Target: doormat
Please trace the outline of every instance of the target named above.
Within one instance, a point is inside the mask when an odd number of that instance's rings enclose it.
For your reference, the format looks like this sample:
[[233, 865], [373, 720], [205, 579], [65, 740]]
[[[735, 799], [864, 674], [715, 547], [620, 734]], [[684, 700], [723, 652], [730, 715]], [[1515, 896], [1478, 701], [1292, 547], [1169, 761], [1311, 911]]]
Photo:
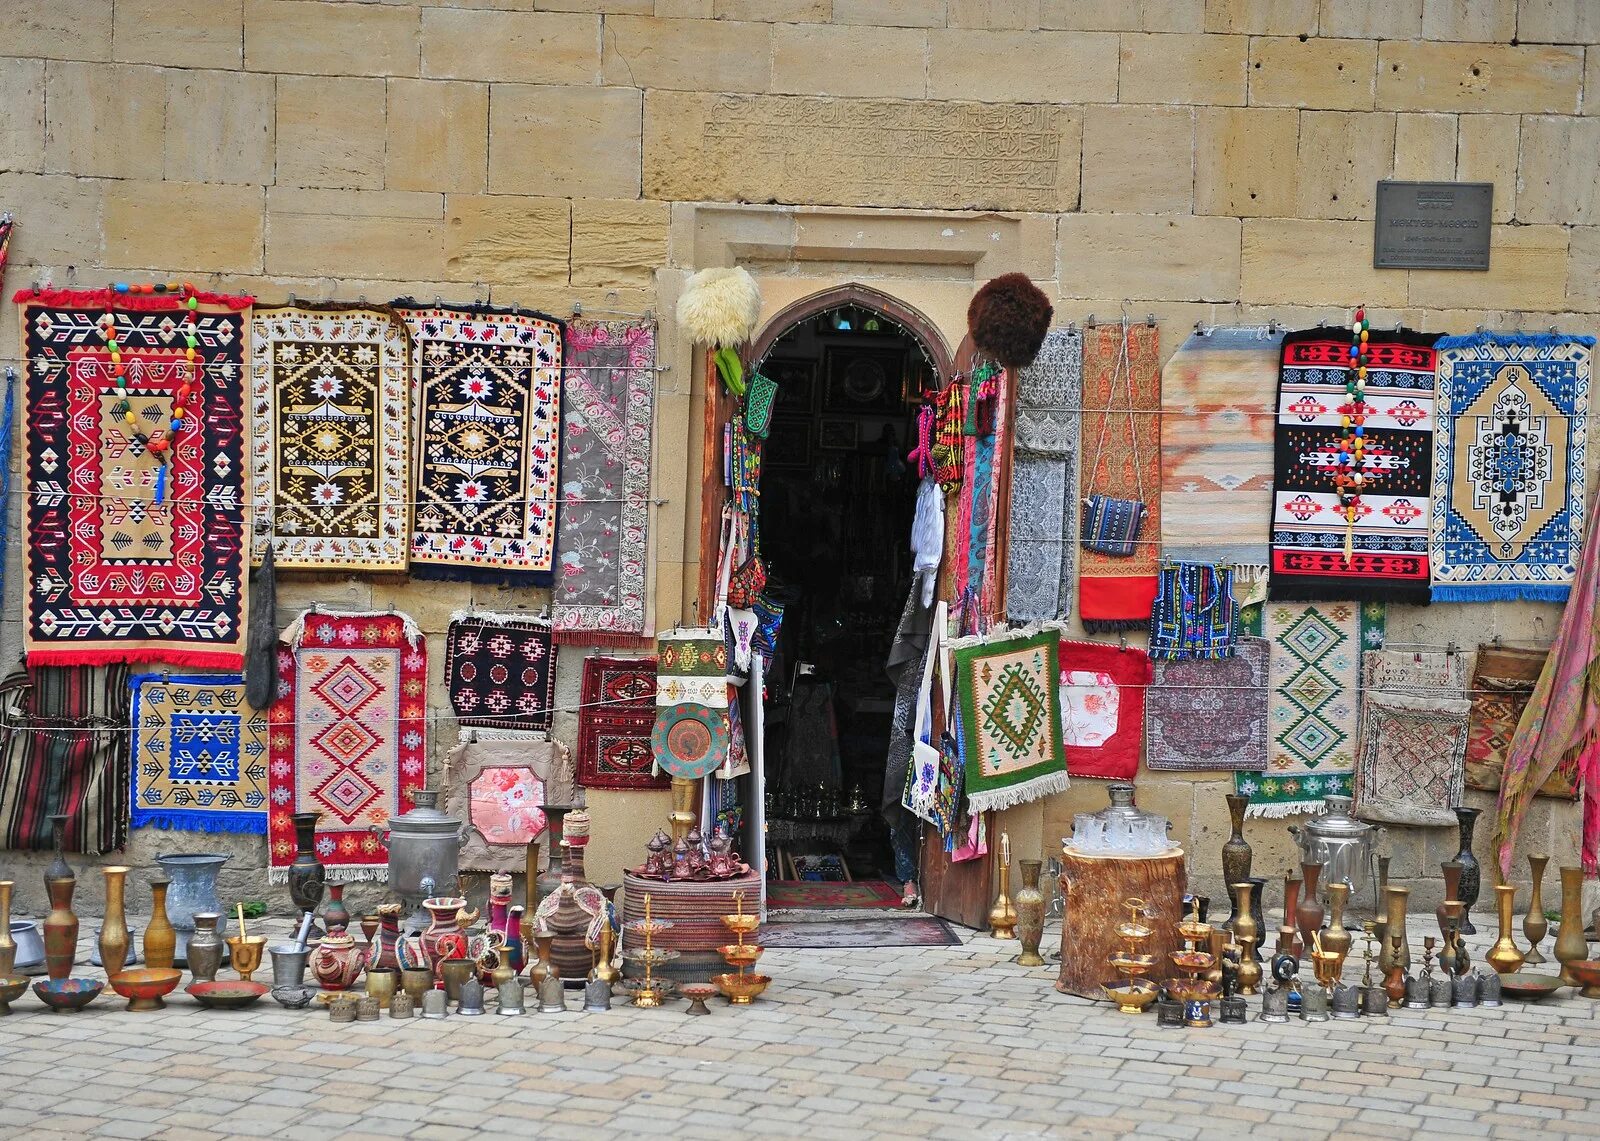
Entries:
[[767, 894], [769, 908], [868, 908], [899, 907], [902, 897], [900, 888], [886, 881], [875, 880], [847, 883], [829, 883], [806, 881], [777, 881], [769, 883]]
[[884, 947], [959, 946], [962, 941], [946, 922], [938, 918], [922, 915], [888, 919], [848, 919], [833, 921], [768, 923], [761, 928], [757, 940], [764, 947], [770, 949], [826, 949]]

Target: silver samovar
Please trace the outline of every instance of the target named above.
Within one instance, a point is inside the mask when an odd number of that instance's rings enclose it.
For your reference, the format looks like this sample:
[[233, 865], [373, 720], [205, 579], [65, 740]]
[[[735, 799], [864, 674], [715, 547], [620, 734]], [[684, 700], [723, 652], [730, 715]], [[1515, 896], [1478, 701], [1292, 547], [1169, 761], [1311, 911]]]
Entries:
[[438, 790], [422, 789], [415, 792], [415, 807], [409, 812], [390, 819], [387, 830], [373, 824], [372, 829], [388, 846], [389, 887], [411, 908], [404, 929], [409, 932], [419, 932], [429, 925], [429, 916], [421, 905], [426, 898], [459, 895], [459, 854], [465, 831], [463, 821], [446, 815], [437, 808]]
[[1372, 888], [1374, 914], [1379, 914], [1381, 909], [1377, 898], [1376, 841], [1379, 830], [1372, 825], [1355, 819], [1350, 812], [1352, 800], [1349, 796], [1328, 795], [1322, 814], [1313, 817], [1303, 826], [1289, 825], [1287, 829], [1297, 842], [1303, 863], [1323, 865], [1318, 893], [1325, 893], [1329, 883], [1342, 882], [1348, 885], [1352, 901], [1370, 884]]

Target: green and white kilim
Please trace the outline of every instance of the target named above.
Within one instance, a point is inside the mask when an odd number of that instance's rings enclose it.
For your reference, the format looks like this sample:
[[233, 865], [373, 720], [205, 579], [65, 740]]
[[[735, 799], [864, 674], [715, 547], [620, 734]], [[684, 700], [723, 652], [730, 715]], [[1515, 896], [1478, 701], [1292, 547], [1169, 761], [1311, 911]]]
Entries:
[[1326, 795], [1351, 795], [1359, 729], [1359, 690], [1362, 652], [1383, 645], [1384, 608], [1382, 603], [1331, 602], [1310, 604], [1269, 602], [1262, 609], [1263, 635], [1271, 642], [1268, 674], [1270, 743], [1267, 769], [1263, 773], [1236, 773], [1237, 791], [1251, 798], [1247, 815], [1276, 818], [1317, 809]]
[[1036, 633], [1000, 632], [988, 638], [972, 638], [952, 641], [959, 715], [965, 792], [971, 812], [997, 810], [1032, 801], [1067, 788], [1059, 686], [1059, 630], [1047, 629]]

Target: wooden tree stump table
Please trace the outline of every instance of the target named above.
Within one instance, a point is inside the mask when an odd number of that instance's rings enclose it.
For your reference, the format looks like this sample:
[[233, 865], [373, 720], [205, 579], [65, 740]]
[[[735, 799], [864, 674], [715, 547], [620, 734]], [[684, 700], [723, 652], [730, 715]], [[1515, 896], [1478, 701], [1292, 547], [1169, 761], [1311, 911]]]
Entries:
[[1104, 999], [1102, 985], [1119, 977], [1106, 958], [1124, 943], [1115, 928], [1130, 915], [1124, 901], [1131, 897], [1141, 898], [1149, 905], [1145, 923], [1154, 931], [1143, 950], [1158, 957], [1159, 963], [1149, 977], [1161, 981], [1174, 974], [1167, 954], [1183, 946], [1175, 925], [1181, 918], [1187, 879], [1182, 849], [1158, 856], [1087, 855], [1064, 847], [1060, 880], [1064, 903], [1060, 969], [1056, 990], [1093, 999]]

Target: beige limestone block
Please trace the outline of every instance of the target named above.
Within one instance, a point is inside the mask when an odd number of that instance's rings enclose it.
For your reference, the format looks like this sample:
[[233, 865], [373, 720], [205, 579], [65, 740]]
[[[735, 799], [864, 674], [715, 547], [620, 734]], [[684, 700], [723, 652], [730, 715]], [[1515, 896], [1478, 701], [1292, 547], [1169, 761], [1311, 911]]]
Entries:
[[394, 191], [338, 191], [275, 186], [268, 189], [266, 271], [274, 275], [405, 281], [438, 281], [443, 279], [443, 195]]
[[113, 7], [109, 0], [9, 0], [4, 6], [4, 28], [0, 43], [0, 52], [14, 57], [103, 61], [112, 59], [113, 25]]
[[1156, 300], [1233, 301], [1239, 297], [1240, 222], [1236, 219], [1185, 215], [1100, 215], [1078, 213], [1062, 216], [1058, 229], [1058, 288], [1064, 296], [1115, 296]]
[[[772, 76], [772, 26], [768, 23], [694, 20], [664, 20], [651, 17], [613, 16], [605, 20], [603, 65], [605, 83], [624, 86], [689, 90], [766, 91]], [[808, 27], [792, 30], [801, 34], [814, 30]]]
[[[27, 207], [20, 214], [10, 247], [8, 283], [19, 287], [27, 282], [21, 265], [101, 265], [102, 232], [101, 227], [103, 187], [107, 184], [99, 180], [15, 172], [0, 172], [0, 202]], [[15, 339], [4, 344], [14, 347]], [[6, 355], [10, 350], [0, 350], [0, 355]]]
[[210, 183], [120, 181], [107, 186], [103, 214], [105, 257], [110, 264], [181, 270], [203, 266], [208, 272], [257, 273], [263, 268], [265, 191], [263, 187]]
[[660, 18], [711, 19], [713, 14], [713, 0], [655, 0], [653, 10], [646, 10], [639, 14], [652, 14]]
[[1575, 308], [1592, 311], [1600, 308], [1600, 226], [1576, 226], [1571, 229], [1567, 271], [1567, 304]]
[[1390, 110], [1478, 112], [1482, 113], [1571, 114], [1577, 111], [1583, 71], [1582, 48], [1488, 44], [1449, 44], [1393, 41], [1380, 45], [1378, 75], [1378, 108]]
[[420, 8], [410, 6], [306, 0], [244, 0], [244, 56], [247, 69], [292, 74], [415, 76], [419, 73]]
[[179, 181], [271, 184], [275, 179], [276, 83], [274, 76], [236, 71], [194, 70], [168, 70], [166, 76], [166, 119], [168, 126], [165, 142], [164, 177]]
[[243, 56], [243, 0], [117, 0], [114, 13], [113, 56], [117, 61], [154, 64], [185, 68], [240, 68]]
[[1600, 40], [1600, 7], [1591, 0], [1518, 0], [1516, 34], [1521, 43], [1593, 44]]
[[1343, 37], [1381, 40], [1414, 39], [1421, 36], [1424, 0], [1321, 0], [1319, 35], [1323, 37]]
[[419, 191], [480, 192], [485, 188], [487, 169], [489, 88], [486, 84], [397, 78], [387, 81], [387, 142], [385, 160], [385, 186], [390, 189]]
[[1563, 308], [1567, 291], [1568, 238], [1566, 228], [1559, 226], [1493, 226], [1491, 233], [1491, 265], [1486, 274], [1431, 270], [1410, 272], [1410, 304], [1434, 308], [1496, 308], [1529, 311]]
[[572, 204], [571, 244], [571, 275], [574, 286], [642, 286], [653, 282], [655, 271], [666, 261], [669, 208], [666, 203], [646, 201], [608, 201], [579, 199]]
[[1192, 108], [1120, 105], [1088, 105], [1084, 111], [1082, 210], [1092, 213], [1191, 213], [1193, 201], [1194, 112]]
[[650, 92], [645, 102], [645, 197], [666, 201], [737, 201], [964, 209], [978, 208], [1052, 212], [1076, 208], [1083, 117], [1075, 108], [1033, 105], [987, 105], [940, 101], [843, 100]]
[[1496, 222], [1508, 222], [1515, 216], [1517, 206], [1518, 164], [1521, 118], [1511, 115], [1463, 115], [1458, 118], [1457, 180], [1491, 182], [1494, 186], [1492, 219]]
[[1376, 181], [1389, 177], [1393, 165], [1396, 132], [1395, 115], [1384, 113], [1347, 113], [1327, 111], [1302, 112], [1298, 147], [1299, 167], [1297, 215], [1309, 218], [1370, 218], [1375, 216]]
[[1208, 30], [1205, 26], [1205, 0], [1043, 0], [1041, 8], [1041, 27], [1088, 31], [1131, 31], [1185, 33], [1197, 33]]
[[931, 98], [968, 99], [983, 102], [1003, 100], [1019, 103], [1109, 103], [1117, 101], [1118, 38], [1110, 33], [1091, 33], [946, 30], [929, 32], [928, 87]]
[[374, 189], [384, 186], [387, 94], [385, 80], [364, 78], [283, 76], [278, 79], [277, 112], [277, 182], [285, 186]]
[[1586, 49], [1586, 61], [1584, 79], [1584, 95], [1582, 113], [1586, 115], [1600, 114], [1600, 45], [1594, 45]]
[[1205, 0], [1205, 31], [1210, 32], [1276, 36], [1308, 34], [1313, 36], [1318, 31], [1319, 0]]
[[1288, 109], [1246, 108], [1203, 108], [1196, 110], [1195, 197], [1196, 213], [1247, 216], [1293, 216], [1298, 194], [1297, 153], [1300, 112]]
[[1280, 303], [1287, 299], [1312, 306], [1339, 305], [1399, 306], [1407, 303], [1407, 270], [1377, 270], [1372, 267], [1372, 227], [1371, 222], [1291, 219], [1246, 219], [1243, 231], [1241, 297], [1247, 303]]
[[641, 91], [610, 87], [542, 87], [496, 84], [491, 87], [489, 185], [491, 192], [558, 196], [626, 198], [639, 196], [641, 173]]
[[1041, 26], [1041, 0], [947, 0], [947, 24], [952, 28], [993, 29], [1034, 29]]
[[1241, 105], [1246, 102], [1248, 37], [1241, 36], [1125, 34], [1120, 37], [1120, 63], [1117, 101], [1131, 103], [1182, 103], [1206, 105]]
[[424, 9], [421, 21], [421, 69], [424, 76], [445, 78], [555, 84], [594, 83], [600, 74], [600, 16], [560, 12], [501, 12], [438, 8]]
[[1370, 41], [1347, 39], [1312, 39], [1303, 41], [1298, 37], [1263, 37], [1250, 40], [1249, 97], [1250, 105], [1299, 107], [1336, 110], [1370, 110], [1375, 106], [1378, 45]]
[[46, 95], [45, 62], [39, 59], [0, 58], [0, 107], [7, 109], [0, 117], [0, 170], [37, 171], [43, 167], [45, 158], [45, 121]]
[[[457, 6], [469, 6], [511, 9], [607, 14], [651, 15], [656, 6], [653, 0], [474, 0], [470, 3], [463, 3], [459, 0], [450, 0]], [[709, 16], [709, 10], [704, 15]]]
[[772, 28], [772, 59], [771, 90], [778, 93], [828, 95], [837, 97], [872, 96], [920, 98], [925, 94], [929, 34], [919, 29], [827, 25], [777, 25]]
[[1395, 120], [1395, 150], [1392, 177], [1401, 180], [1452, 180], [1455, 176], [1457, 153], [1457, 116], [1426, 114], [1398, 114]]
[[1422, 36], [1425, 40], [1444, 41], [1472, 41], [1509, 43], [1517, 33], [1517, 0], [1423, 0]]
[[1600, 224], [1600, 119], [1527, 116], [1521, 120], [1521, 144], [1516, 217], [1519, 222], [1581, 224]]
[[832, 0], [832, 19], [834, 23], [891, 27], [945, 27], [947, 20], [946, 0]]
[[825, 22], [832, 18], [833, 0], [713, 0], [713, 15], [717, 20], [776, 22], [790, 23]]
[[46, 66], [46, 112], [45, 165], [50, 170], [82, 176], [157, 179], [161, 177], [166, 84], [161, 70], [142, 66], [98, 64], [51, 60]]
[[451, 279], [481, 283], [508, 282], [565, 285], [569, 276], [571, 228], [571, 209], [567, 200], [499, 195], [489, 196], [449, 195], [445, 206], [444, 273]]

